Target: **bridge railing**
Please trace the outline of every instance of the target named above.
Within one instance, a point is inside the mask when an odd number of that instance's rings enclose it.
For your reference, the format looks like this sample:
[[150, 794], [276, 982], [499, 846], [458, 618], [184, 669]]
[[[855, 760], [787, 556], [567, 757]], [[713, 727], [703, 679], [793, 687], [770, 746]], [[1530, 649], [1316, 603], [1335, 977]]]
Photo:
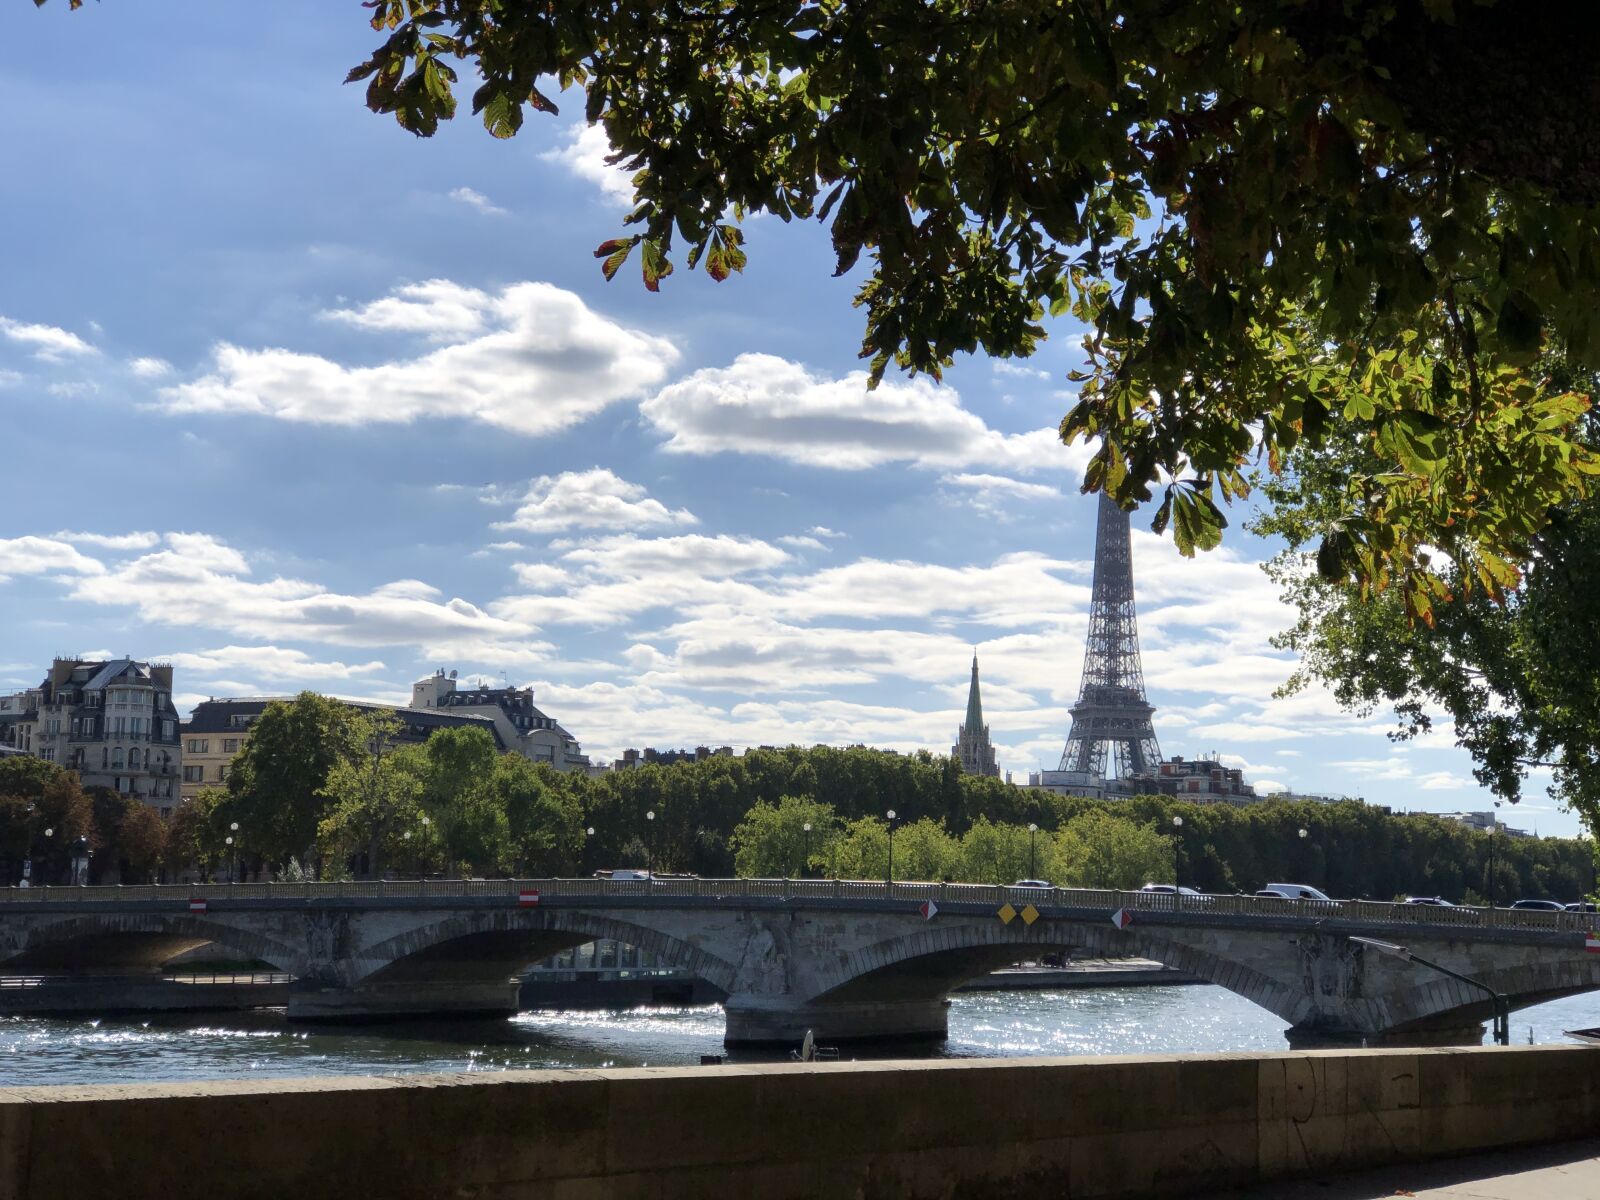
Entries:
[[1261, 918], [1338, 919], [1366, 924], [1426, 928], [1586, 931], [1600, 927], [1600, 914], [1404, 904], [1387, 902], [1294, 900], [1236, 895], [1177, 895], [1173, 893], [902, 881], [819, 879], [716, 879], [659, 877], [652, 879], [448, 879], [329, 882], [20, 887], [0, 888], [0, 910], [7, 904], [62, 903], [87, 906], [118, 902], [241, 900], [285, 901], [486, 898], [502, 897], [514, 901], [531, 892], [550, 897], [696, 898], [717, 901], [757, 899], [919, 903], [961, 903], [1022, 910], [1030, 903], [1040, 909], [1119, 910]]

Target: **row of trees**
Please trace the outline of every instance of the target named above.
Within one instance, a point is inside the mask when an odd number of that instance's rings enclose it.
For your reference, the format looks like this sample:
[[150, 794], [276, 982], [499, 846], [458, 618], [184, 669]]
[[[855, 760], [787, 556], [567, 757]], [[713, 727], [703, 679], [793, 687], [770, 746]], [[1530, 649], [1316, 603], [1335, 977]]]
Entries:
[[84, 789], [76, 773], [40, 759], [11, 755], [0, 761], [0, 883], [13, 884], [24, 878], [24, 864], [31, 864], [31, 881], [42, 885], [68, 882], [72, 847], [83, 837], [90, 847], [90, 881], [112, 878], [141, 881], [152, 879], [167, 865], [167, 825], [153, 810], [138, 801], [104, 788]]
[[444, 729], [422, 744], [399, 744], [397, 723], [309, 693], [269, 708], [255, 724], [224, 789], [208, 789], [164, 823], [147, 808], [109, 792], [85, 792], [72, 773], [32, 758], [0, 761], [0, 865], [15, 880], [31, 855], [38, 882], [64, 880], [70, 842], [85, 835], [96, 852], [90, 877], [134, 881], [189, 870], [215, 874], [239, 861], [255, 877], [306, 869], [325, 877], [430, 874], [563, 875], [652, 862], [658, 870], [708, 875], [884, 877], [888, 874], [888, 810], [895, 810], [894, 877], [1002, 882], [1033, 875], [1066, 884], [1124, 887], [1173, 878], [1210, 892], [1252, 891], [1271, 879], [1302, 880], [1349, 897], [1426, 893], [1458, 900], [1544, 896], [1572, 899], [1595, 889], [1592, 844], [1584, 841], [1495, 836], [1427, 815], [1398, 816], [1361, 804], [1196, 805], [1157, 795], [1110, 802], [1059, 796], [962, 774], [952, 759], [855, 749], [790, 748], [586, 776], [499, 752], [483, 730]]

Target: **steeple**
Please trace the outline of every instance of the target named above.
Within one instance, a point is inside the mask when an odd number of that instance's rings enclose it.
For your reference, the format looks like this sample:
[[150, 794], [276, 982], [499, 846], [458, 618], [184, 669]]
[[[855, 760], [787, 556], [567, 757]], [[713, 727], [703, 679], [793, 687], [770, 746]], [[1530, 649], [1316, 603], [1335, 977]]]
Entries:
[[979, 671], [976, 650], [972, 659], [970, 687], [966, 711], [965, 728], [971, 730], [983, 729], [983, 724], [979, 680]]
[[996, 777], [1000, 774], [987, 727], [983, 722], [977, 656], [974, 652], [965, 722], [958, 731], [958, 741], [952, 748], [952, 756], [958, 759], [964, 773]]

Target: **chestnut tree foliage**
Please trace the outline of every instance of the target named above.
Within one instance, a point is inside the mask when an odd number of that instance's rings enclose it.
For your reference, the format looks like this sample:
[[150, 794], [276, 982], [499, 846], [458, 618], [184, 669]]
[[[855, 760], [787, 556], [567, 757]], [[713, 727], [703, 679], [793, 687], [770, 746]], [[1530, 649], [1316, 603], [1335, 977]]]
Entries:
[[1513, 584], [1549, 509], [1579, 493], [1600, 462], [1573, 434], [1588, 402], [1533, 369], [1547, 326], [1581, 362], [1600, 354], [1600, 127], [1587, 59], [1600, 28], [1596, 7], [1572, 0], [1542, 4], [1537, 22], [1510, 0], [1236, 0], [1225, 5], [1139, 0], [367, 0], [376, 48], [349, 76], [365, 83], [368, 106], [426, 137], [465, 100], [494, 137], [514, 136], [529, 112], [555, 113], [555, 97], [581, 93], [586, 119], [602, 124], [637, 193], [626, 231], [596, 250], [607, 277], [633, 259], [652, 290], [680, 264], [723, 279], [746, 264], [741, 219], [758, 211], [827, 225], [841, 274], [869, 260], [859, 297], [873, 378], [893, 366], [937, 375], [958, 351], [1026, 356], [1045, 334], [1045, 316], [1071, 314], [1090, 327], [1087, 370], [1061, 433], [1098, 445], [1086, 484], [1128, 502], [1162, 492], [1155, 520], [1187, 552], [1214, 544], [1254, 462], [1276, 470], [1297, 444], [1338, 438], [1371, 448], [1373, 467], [1349, 478], [1318, 536], [1324, 574], [1397, 589], [1408, 612], [1426, 619], [1447, 588], [1446, 572], [1417, 553], [1431, 545], [1467, 584], [1494, 596]]

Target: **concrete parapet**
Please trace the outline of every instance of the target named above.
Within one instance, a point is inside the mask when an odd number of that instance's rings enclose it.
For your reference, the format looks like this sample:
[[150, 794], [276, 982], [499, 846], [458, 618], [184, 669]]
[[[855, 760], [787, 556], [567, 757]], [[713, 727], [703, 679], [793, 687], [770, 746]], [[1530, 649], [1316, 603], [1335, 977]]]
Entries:
[[1600, 1130], [1600, 1056], [1585, 1046], [1440, 1050], [918, 1062], [549, 1072], [109, 1087], [0, 1089], [0, 1196], [26, 1200], [91, 1195], [472, 1197], [498, 1200], [716, 1196], [893, 1198], [1058, 1196], [1078, 1200], [1171, 1196], [1320, 1172], [1592, 1135]]

